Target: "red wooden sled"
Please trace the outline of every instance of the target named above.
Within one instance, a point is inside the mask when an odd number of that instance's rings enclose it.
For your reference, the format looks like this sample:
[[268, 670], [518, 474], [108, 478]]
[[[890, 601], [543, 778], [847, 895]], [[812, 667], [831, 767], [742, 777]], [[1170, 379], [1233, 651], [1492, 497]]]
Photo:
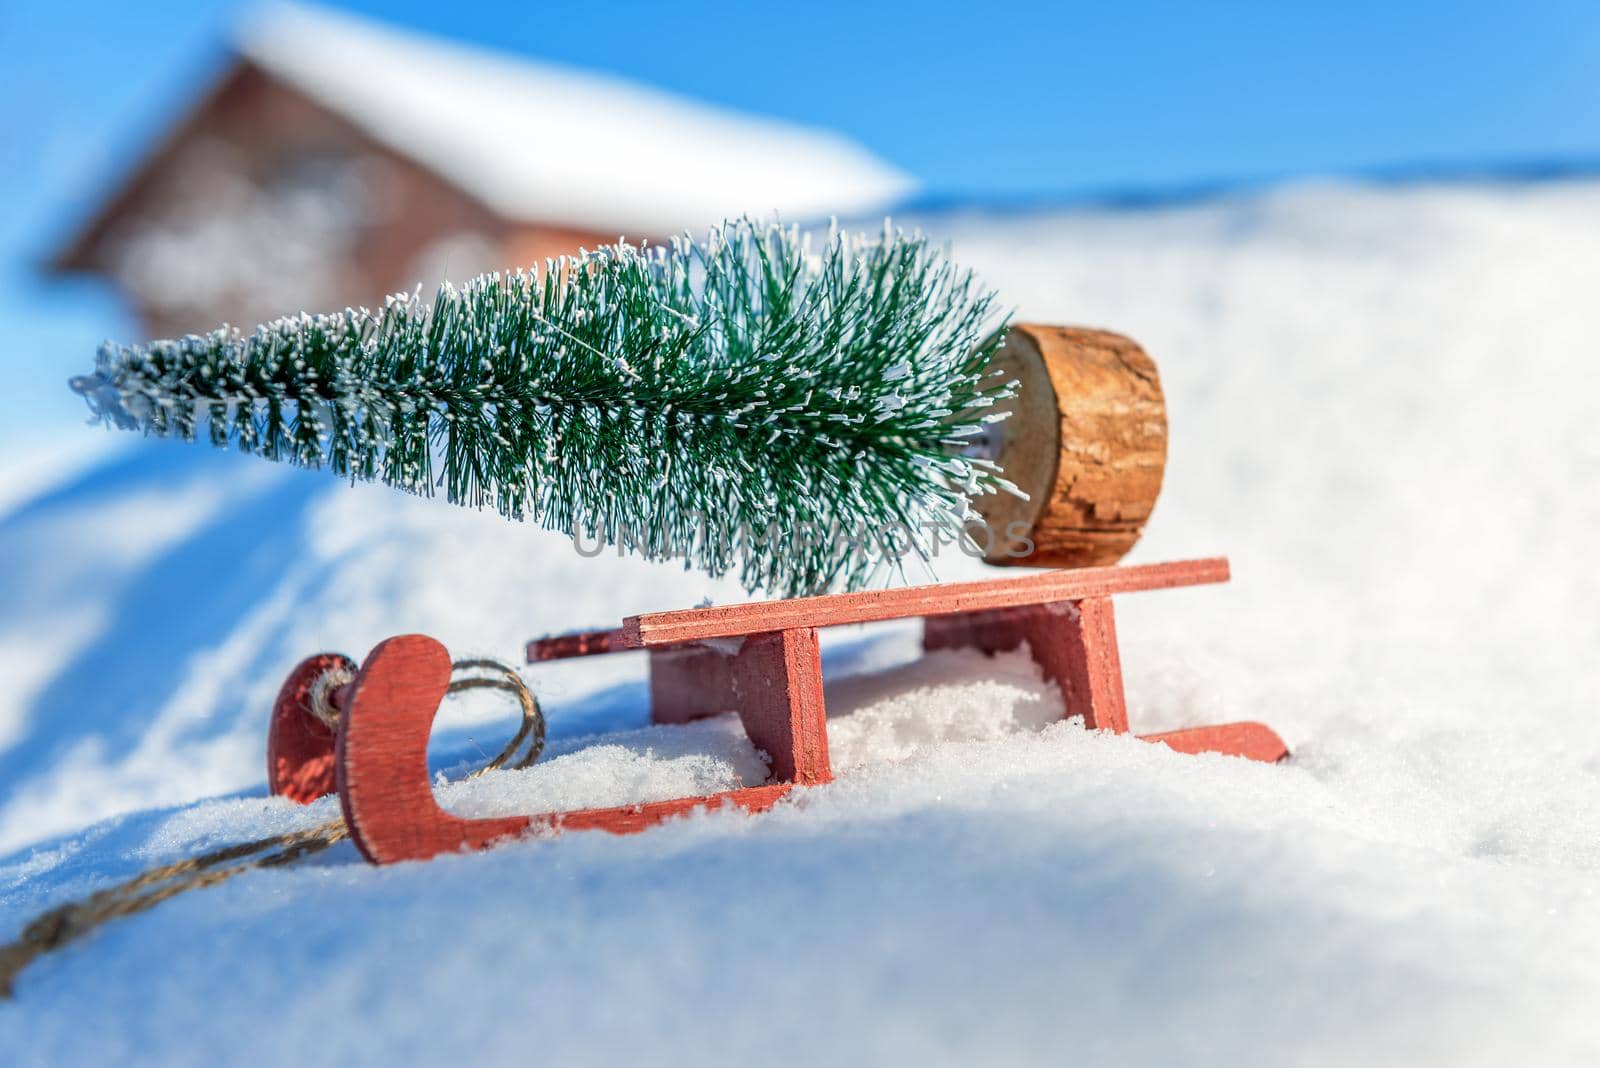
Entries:
[[[349, 662], [327, 654], [304, 661], [287, 680], [275, 707], [268, 747], [271, 791], [306, 802], [336, 787], [352, 839], [374, 864], [424, 858], [534, 831], [600, 829], [622, 834], [639, 831], [693, 809], [735, 806], [755, 813], [768, 809], [795, 786], [831, 781], [818, 633], [824, 627], [905, 618], [923, 618], [925, 649], [971, 646], [992, 653], [1026, 645], [1046, 678], [1061, 687], [1067, 717], [1081, 716], [1089, 729], [1129, 732], [1111, 597], [1125, 592], [1224, 582], [1230, 576], [1225, 558], [1161, 564], [1051, 571], [1019, 578], [825, 596], [639, 615], [613, 630], [574, 633], [532, 641], [526, 652], [530, 663], [640, 649], [649, 651], [651, 716], [657, 723], [680, 723], [736, 709], [752, 742], [771, 757], [771, 780], [766, 784], [715, 794], [613, 808], [469, 820], [446, 813], [434, 800], [425, 759], [431, 724], [451, 678], [451, 659], [440, 643], [417, 634], [381, 642], [337, 699], [343, 717], [337, 736], [309, 713], [308, 690], [319, 673]], [[1216, 752], [1272, 763], [1288, 755], [1287, 747], [1271, 729], [1257, 722], [1237, 722], [1139, 736], [1185, 753]]]

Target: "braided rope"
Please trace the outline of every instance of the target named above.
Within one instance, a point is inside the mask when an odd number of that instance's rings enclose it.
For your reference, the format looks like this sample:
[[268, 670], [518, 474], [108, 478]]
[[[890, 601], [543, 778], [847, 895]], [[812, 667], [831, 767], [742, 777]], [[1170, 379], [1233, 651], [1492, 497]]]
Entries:
[[[0, 997], [11, 998], [17, 975], [37, 958], [83, 937], [111, 920], [140, 913], [186, 891], [211, 887], [251, 870], [285, 866], [325, 850], [350, 836], [342, 816], [314, 827], [227, 846], [147, 870], [123, 882], [53, 908], [28, 923], [17, 940], [0, 948]], [[509, 766], [516, 770], [532, 765], [544, 751], [547, 728], [538, 702], [515, 669], [497, 660], [477, 658], [453, 662], [452, 673], [490, 672], [451, 680], [447, 695], [478, 689], [495, 689], [515, 694], [521, 708], [521, 722], [515, 736], [494, 759], [465, 776], [470, 779], [504, 767], [526, 742], [528, 752]], [[335, 668], [318, 677], [309, 691], [311, 713], [337, 730], [339, 721], [332, 694], [355, 678], [353, 672]]]

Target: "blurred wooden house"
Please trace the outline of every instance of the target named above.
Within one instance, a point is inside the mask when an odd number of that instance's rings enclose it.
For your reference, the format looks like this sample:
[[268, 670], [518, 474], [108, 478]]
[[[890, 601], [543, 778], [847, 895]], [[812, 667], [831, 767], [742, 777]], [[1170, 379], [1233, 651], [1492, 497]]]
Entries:
[[886, 209], [910, 190], [908, 177], [835, 134], [718, 109], [621, 80], [493, 54], [321, 9], [279, 5], [255, 17], [236, 37], [226, 71], [111, 192], [51, 261], [54, 270], [104, 275], [128, 296], [150, 336], [174, 336], [228, 322], [245, 327], [282, 314], [376, 303], [386, 294], [536, 261], [619, 237], [653, 240], [741, 213], [803, 221]]

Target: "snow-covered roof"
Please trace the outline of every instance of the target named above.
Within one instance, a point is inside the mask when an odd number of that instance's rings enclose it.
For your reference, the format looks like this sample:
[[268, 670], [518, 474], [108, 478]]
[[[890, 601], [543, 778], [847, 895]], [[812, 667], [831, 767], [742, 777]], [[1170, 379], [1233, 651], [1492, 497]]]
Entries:
[[274, 4], [244, 23], [235, 44], [242, 55], [394, 149], [426, 166], [509, 218], [548, 221], [634, 236], [655, 236], [705, 225], [740, 212], [798, 219], [876, 211], [912, 192], [912, 179], [844, 137], [821, 130], [733, 112], [623, 80], [476, 49], [339, 13], [297, 4]]

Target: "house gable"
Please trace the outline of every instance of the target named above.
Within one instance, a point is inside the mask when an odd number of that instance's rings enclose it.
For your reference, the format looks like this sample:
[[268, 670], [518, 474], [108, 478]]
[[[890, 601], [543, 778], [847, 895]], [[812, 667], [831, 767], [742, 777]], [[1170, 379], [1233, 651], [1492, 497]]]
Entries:
[[525, 262], [529, 253], [558, 254], [601, 239], [591, 231], [505, 219], [464, 190], [393, 149], [247, 58], [241, 58], [150, 153], [54, 260], [55, 270], [103, 273], [127, 293], [151, 332], [166, 335], [203, 330], [223, 320], [243, 326], [282, 314], [374, 303], [388, 293]]

